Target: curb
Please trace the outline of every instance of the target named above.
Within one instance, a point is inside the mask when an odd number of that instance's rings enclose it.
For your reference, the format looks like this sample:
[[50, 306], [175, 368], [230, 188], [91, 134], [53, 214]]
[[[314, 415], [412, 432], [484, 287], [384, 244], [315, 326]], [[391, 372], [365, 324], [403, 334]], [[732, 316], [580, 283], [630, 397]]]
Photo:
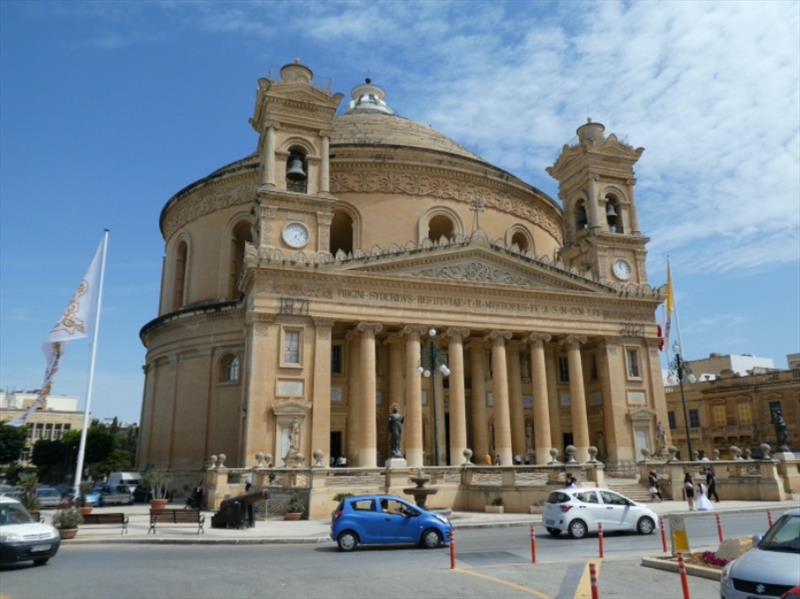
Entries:
[[[677, 573], [679, 569], [678, 563], [663, 557], [642, 557], [641, 566]], [[688, 575], [699, 577], [719, 582], [721, 579], [721, 570], [686, 563], [685, 567]]]
[[205, 540], [189, 538], [155, 539], [129, 539], [125, 540], [114, 538], [80, 539], [74, 539], [67, 542], [62, 542], [62, 548], [66, 546], [89, 545], [117, 545], [121, 544], [158, 545], [256, 545], [279, 544], [317, 544], [333, 542], [329, 537], [276, 537], [272, 538], [240, 539], [209, 539]]

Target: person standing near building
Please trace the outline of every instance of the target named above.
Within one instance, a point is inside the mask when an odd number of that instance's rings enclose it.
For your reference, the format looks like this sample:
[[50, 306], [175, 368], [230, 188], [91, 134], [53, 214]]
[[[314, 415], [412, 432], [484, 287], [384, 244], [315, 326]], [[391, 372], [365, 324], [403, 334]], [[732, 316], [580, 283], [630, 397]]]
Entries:
[[659, 485], [658, 477], [656, 471], [650, 471], [648, 478], [649, 491], [651, 496], [651, 500], [655, 500], [657, 498], [659, 502], [663, 501], [663, 498], [660, 492]]
[[716, 477], [713, 468], [709, 467], [706, 471], [706, 485], [708, 490], [707, 494], [709, 499], [713, 497], [716, 502], [720, 502], [719, 496], [718, 496], [716, 488]]
[[690, 472], [686, 472], [684, 479], [684, 490], [688, 505], [690, 511], [694, 510], [694, 486]]

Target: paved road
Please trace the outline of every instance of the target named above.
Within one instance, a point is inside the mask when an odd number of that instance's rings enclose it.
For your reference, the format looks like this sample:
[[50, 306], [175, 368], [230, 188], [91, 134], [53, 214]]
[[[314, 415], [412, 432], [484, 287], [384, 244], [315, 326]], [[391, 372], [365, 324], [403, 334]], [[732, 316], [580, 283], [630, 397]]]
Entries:
[[[596, 557], [597, 539], [552, 539], [545, 533], [538, 536], [540, 565], [531, 566], [529, 533], [525, 526], [496, 529], [465, 530], [458, 533], [458, 570], [450, 571], [447, 549], [367, 548], [352, 554], [340, 554], [332, 543], [317, 545], [211, 546], [158, 546], [144, 545], [64, 546], [60, 554], [45, 567], [16, 567], [0, 570], [0, 593], [13, 599], [80, 598], [86, 597], [124, 599], [131, 597], [211, 598], [322, 597], [326, 599], [369, 597], [391, 598], [424, 597], [527, 597], [573, 599], [585, 575], [587, 559]], [[607, 559], [600, 565], [600, 596], [663, 599], [681, 596], [678, 576], [639, 566], [640, 555], [660, 552], [660, 536], [612, 535], [606, 539]], [[731, 536], [764, 532], [765, 516], [751, 515], [726, 515], [725, 522]], [[716, 545], [716, 530], [713, 518], [699, 522], [691, 538], [695, 546]], [[691, 584], [693, 599], [718, 599], [718, 583], [692, 577]]]

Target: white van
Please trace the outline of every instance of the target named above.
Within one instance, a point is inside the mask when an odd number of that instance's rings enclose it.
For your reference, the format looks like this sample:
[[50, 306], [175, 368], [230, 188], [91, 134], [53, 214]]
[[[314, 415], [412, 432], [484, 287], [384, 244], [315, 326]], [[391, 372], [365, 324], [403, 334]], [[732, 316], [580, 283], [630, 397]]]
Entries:
[[136, 472], [111, 472], [106, 484], [113, 488], [119, 485], [126, 485], [129, 489], [130, 493], [134, 493], [137, 486], [141, 484], [141, 475]]

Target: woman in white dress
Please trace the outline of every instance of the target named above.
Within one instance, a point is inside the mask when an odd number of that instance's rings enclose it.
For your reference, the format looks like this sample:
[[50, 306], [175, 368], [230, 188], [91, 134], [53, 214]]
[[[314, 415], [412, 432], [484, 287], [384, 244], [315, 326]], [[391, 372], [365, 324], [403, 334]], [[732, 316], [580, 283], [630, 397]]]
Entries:
[[699, 494], [696, 500], [696, 507], [698, 511], [713, 511], [713, 505], [710, 501], [707, 496], [707, 490], [705, 485], [702, 482], [699, 487]]

